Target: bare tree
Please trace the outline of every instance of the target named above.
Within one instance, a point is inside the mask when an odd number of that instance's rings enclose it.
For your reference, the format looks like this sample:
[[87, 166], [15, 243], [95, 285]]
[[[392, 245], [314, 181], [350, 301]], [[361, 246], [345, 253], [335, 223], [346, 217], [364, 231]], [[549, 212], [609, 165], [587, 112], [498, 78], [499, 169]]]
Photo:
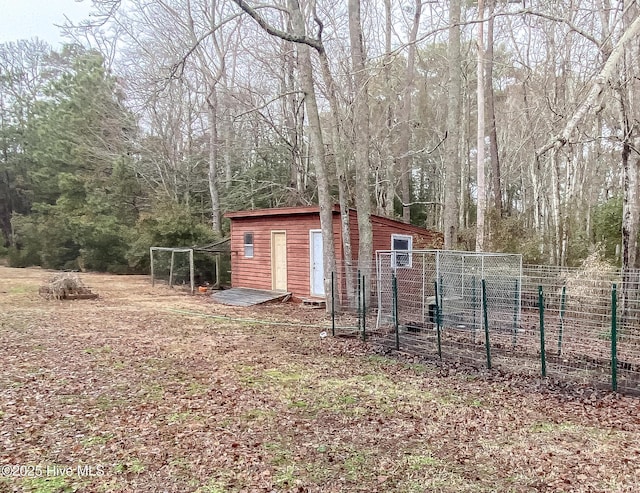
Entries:
[[404, 204], [409, 204], [412, 200], [411, 196], [412, 162], [411, 155], [409, 151], [409, 145], [413, 127], [411, 118], [413, 103], [412, 95], [414, 90], [415, 62], [417, 47], [416, 41], [422, 12], [422, 0], [414, 0], [414, 7], [413, 18], [408, 39], [407, 65], [399, 117], [400, 118], [398, 142], [398, 152], [396, 157], [398, 168], [401, 178], [401, 197], [403, 204], [403, 211], [402, 216], [404, 222], [410, 223], [410, 207]]
[[349, 0], [348, 4], [351, 56], [355, 91], [353, 116], [355, 132], [354, 152], [355, 156], [356, 180], [356, 205], [358, 216], [359, 248], [358, 257], [358, 264], [361, 271], [365, 273], [371, 273], [371, 262], [373, 258], [373, 235], [371, 221], [371, 194], [369, 186], [370, 163], [369, 158], [369, 118], [367, 97], [368, 93], [368, 79], [366, 71], [360, 7], [360, 0]]
[[485, 155], [485, 96], [484, 49], [484, 5], [483, 0], [478, 0], [478, 7], [477, 42], [477, 146], [476, 150], [477, 154], [477, 204], [476, 227], [476, 251], [480, 252], [484, 251], [485, 225], [486, 201], [485, 170], [485, 165], [484, 161]]
[[495, 93], [493, 83], [494, 51], [494, 46], [495, 4], [496, 0], [489, 0], [489, 13], [487, 21], [487, 46], [484, 59], [486, 68], [485, 72], [486, 106], [488, 115], [489, 129], [489, 141], [492, 176], [492, 184], [495, 214], [498, 218], [502, 217], [502, 185], [497, 133], [495, 107]]
[[[324, 282], [326, 297], [331, 291], [331, 281], [332, 273], [336, 271], [336, 261], [333, 234], [333, 224], [332, 220], [333, 210], [326, 167], [323, 135], [320, 120], [314, 84], [313, 67], [311, 58], [310, 47], [320, 51], [324, 50], [320, 41], [307, 36], [304, 18], [298, 0], [287, 0], [288, 12], [290, 16], [291, 32], [283, 31], [275, 28], [268, 23], [252, 8], [242, 0], [233, 0], [237, 5], [248, 14], [267, 32], [282, 39], [296, 43], [298, 54], [299, 69], [301, 78], [300, 84], [305, 97], [304, 101], [309, 125], [312, 159], [315, 171], [318, 188], [318, 198], [320, 209], [320, 219], [323, 241], [323, 256]], [[327, 311], [332, 308], [327, 302]]]
[[[218, 23], [204, 25], [199, 12], [212, 10], [212, 3], [201, 0], [129, 0], [129, 22], [118, 24], [117, 36], [145, 56], [146, 78], [127, 77], [131, 105], [143, 122], [144, 143], [162, 159], [142, 158], [142, 173], [160, 192], [186, 198], [196, 188], [209, 201], [207, 162], [216, 162], [221, 205], [241, 202], [239, 189], [246, 187], [248, 205], [256, 205], [254, 191], [271, 188], [273, 180], [256, 178], [262, 171], [281, 174], [286, 191], [268, 203], [307, 203], [316, 189], [307, 188], [310, 166], [323, 153], [329, 176], [335, 164], [337, 191], [343, 218], [343, 238], [347, 239], [348, 207], [355, 202], [361, 216], [371, 213], [371, 197], [375, 197], [376, 213], [393, 215], [395, 195], [403, 205], [403, 218], [410, 221], [409, 203], [427, 208], [426, 224], [444, 229], [446, 248], [455, 248], [459, 238], [470, 247], [474, 239], [457, 229], [470, 225], [477, 206], [479, 234], [482, 229], [482, 210], [494, 209], [496, 222], [485, 221], [497, 248], [523, 249], [538, 260], [565, 263], [577, 262], [592, 242], [605, 241], [593, 216], [609, 199], [624, 195], [624, 265], [637, 263], [635, 177], [637, 121], [637, 68], [632, 53], [638, 36], [637, 3], [602, 0], [539, 2], [523, 7], [514, 2], [485, 1], [486, 13], [474, 12], [458, 0], [442, 3], [411, 2], [412, 8], [385, 0], [379, 3], [308, 1], [297, 6], [303, 17], [300, 30], [293, 29], [292, 8], [288, 3], [252, 4], [250, 14], [258, 24], [241, 22], [236, 38], [229, 38], [231, 18], [241, 14], [227, 2], [214, 2]], [[309, 47], [324, 150], [314, 149], [308, 91], [303, 90], [302, 55], [298, 43]], [[480, 24], [487, 35], [483, 74], [472, 75], [473, 26]], [[485, 81], [486, 117], [473, 115], [476, 94], [481, 100], [480, 79]], [[164, 87], [155, 82], [173, 65], [185, 71]], [[202, 66], [215, 75], [221, 61], [227, 63], [213, 93]], [[524, 231], [520, 244], [504, 232], [515, 225]], [[110, 13], [121, 4], [114, 0], [94, 0]], [[127, 53], [115, 58], [114, 71], [131, 56]], [[134, 40], [136, 27], [147, 25], [145, 36]], [[489, 137], [483, 161], [481, 135]], [[278, 41], [262, 36], [262, 29], [278, 37]], [[196, 22], [191, 36], [187, 18]], [[478, 153], [475, 169], [471, 157], [476, 148]], [[217, 107], [213, 116], [206, 98]], [[361, 263], [371, 256], [358, 252]], [[150, 33], [160, 23], [168, 28]], [[476, 240], [480, 246], [488, 230]], [[408, 29], [399, 29], [403, 18]]]
[[449, 9], [449, 25], [448, 56], [449, 78], [447, 96], [447, 138], [444, 158], [445, 162], [445, 180], [444, 193], [445, 197], [443, 210], [444, 234], [444, 249], [453, 249], [457, 244], [461, 163], [459, 133], [461, 118], [461, 94], [462, 90], [461, 69], [461, 51], [460, 40], [461, 36], [460, 27], [461, 5], [460, 0], [451, 0]]
[[[345, 139], [343, 137], [344, 126], [341, 120], [335, 80], [332, 75], [326, 52], [322, 49], [319, 53], [321, 68], [326, 89], [326, 94], [330, 107], [331, 122], [330, 131], [337, 175], [339, 205], [340, 209], [344, 270], [346, 281], [346, 291], [351, 298], [355, 290], [353, 256], [353, 252], [351, 240], [350, 209], [349, 205], [348, 188], [347, 152], [344, 148]], [[316, 17], [316, 22], [320, 21]]]

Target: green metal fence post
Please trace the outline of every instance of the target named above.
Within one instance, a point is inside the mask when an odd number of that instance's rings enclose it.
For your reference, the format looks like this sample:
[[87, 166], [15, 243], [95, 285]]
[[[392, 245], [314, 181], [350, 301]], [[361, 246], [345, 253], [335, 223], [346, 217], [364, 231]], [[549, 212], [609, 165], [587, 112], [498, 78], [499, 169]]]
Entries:
[[434, 282], [435, 296], [435, 315], [437, 335], [437, 348], [439, 359], [442, 360], [441, 339], [441, 329], [440, 310], [440, 306], [438, 296], [438, 282], [436, 281]]
[[540, 347], [541, 367], [542, 377], [546, 377], [546, 355], [545, 346], [544, 323], [544, 302], [543, 289], [541, 285], [538, 288], [538, 302], [539, 306], [540, 328]]
[[564, 324], [564, 318], [566, 303], [566, 286], [563, 286], [561, 296], [561, 303], [559, 323], [558, 346], [558, 355], [560, 356], [562, 353], [562, 344]]
[[335, 286], [335, 274], [333, 271], [331, 274], [331, 306], [332, 328], [332, 336], [336, 337], [335, 336]]
[[515, 347], [517, 343], [518, 321], [518, 311], [519, 305], [518, 301], [519, 299], [519, 282], [516, 278], [515, 284], [514, 295], [514, 301], [513, 324], [513, 332], [512, 345]]
[[[473, 326], [474, 334], [477, 329], [476, 322], [477, 301], [476, 288], [476, 277], [475, 274], [472, 278], [472, 299], [473, 321]], [[475, 334], [474, 337], [475, 339]]]
[[486, 289], [486, 283], [484, 279], [482, 279], [482, 297], [483, 315], [485, 338], [486, 353], [487, 363], [487, 368], [491, 370], [491, 357], [490, 346], [489, 329], [487, 308]]
[[358, 268], [357, 273], [357, 307], [358, 331], [361, 331], [361, 280], [360, 271]]
[[393, 306], [393, 313], [395, 334], [396, 350], [400, 349], [399, 327], [398, 314], [398, 300], [397, 279], [394, 273], [392, 280], [392, 284]]
[[[439, 290], [439, 304], [441, 317], [445, 316], [444, 315], [444, 309], [443, 304], [444, 306], [444, 300], [443, 291], [444, 291], [442, 275], [440, 275], [439, 278], [438, 286]], [[441, 322], [443, 321], [442, 319]]]
[[362, 319], [362, 338], [363, 342], [366, 342], [366, 294], [365, 292], [366, 288], [365, 277], [363, 274], [362, 279], [363, 292], [362, 301], [362, 310], [363, 314]]
[[611, 332], [611, 376], [612, 390], [617, 392], [617, 369], [618, 365], [617, 358], [617, 284], [612, 284], [612, 299]]

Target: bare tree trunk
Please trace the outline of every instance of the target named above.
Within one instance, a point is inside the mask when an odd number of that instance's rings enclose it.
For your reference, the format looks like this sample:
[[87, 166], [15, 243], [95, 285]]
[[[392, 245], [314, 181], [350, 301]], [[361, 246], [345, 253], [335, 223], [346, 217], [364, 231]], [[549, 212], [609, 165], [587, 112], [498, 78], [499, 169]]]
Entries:
[[283, 93], [287, 95], [283, 98], [284, 118], [287, 130], [287, 136], [291, 153], [290, 170], [290, 187], [295, 190], [296, 202], [304, 195], [303, 170], [303, 163], [302, 148], [304, 115], [300, 101], [300, 94], [295, 92], [295, 82], [296, 78], [295, 69], [296, 59], [289, 52], [288, 43], [282, 41], [282, 53], [284, 58], [283, 69]]
[[[291, 25], [293, 33], [284, 32], [274, 28], [270, 25], [252, 8], [248, 6], [244, 0], [232, 0], [248, 14], [267, 32], [282, 39], [294, 42], [297, 46], [301, 88], [304, 94], [304, 101], [309, 123], [310, 147], [310, 153], [315, 172], [318, 189], [318, 199], [320, 211], [320, 220], [323, 242], [323, 264], [325, 297], [330, 296], [332, 273], [336, 272], [336, 262], [333, 229], [333, 209], [327, 173], [323, 137], [314, 85], [313, 70], [310, 51], [311, 46], [321, 54], [324, 50], [321, 41], [307, 37], [305, 23], [298, 0], [287, 0], [288, 9], [291, 16]], [[326, 303], [327, 311], [331, 310], [331, 304]]]
[[622, 297], [622, 321], [626, 320], [628, 316], [630, 291], [638, 286], [633, 286], [632, 271], [636, 266], [638, 247], [637, 239], [638, 235], [638, 223], [640, 215], [640, 208], [638, 202], [638, 178], [640, 163], [640, 159], [636, 159], [634, 163], [629, 163], [630, 151], [629, 143], [624, 142], [621, 156], [624, 176], [623, 193], [622, 241], [622, 264], [623, 270]]
[[225, 148], [224, 159], [224, 188], [227, 190], [231, 189], [233, 172], [232, 167], [232, 157], [235, 140], [235, 131], [233, 121], [229, 114], [227, 114], [224, 120], [224, 127], [223, 131]]
[[207, 103], [209, 108], [209, 162], [208, 177], [212, 214], [212, 227], [213, 231], [218, 237], [222, 237], [220, 201], [219, 198], [217, 165], [218, 155], [217, 109], [217, 90], [214, 84], [211, 88], [207, 99]]
[[353, 274], [353, 257], [351, 239], [351, 233], [347, 179], [347, 165], [341, 137], [341, 126], [335, 81], [331, 73], [329, 63], [325, 53], [321, 51], [320, 56], [321, 68], [329, 102], [332, 123], [331, 132], [337, 176], [340, 211], [344, 268], [344, 272], [346, 283], [347, 298], [352, 300], [355, 290], [355, 282]]
[[[390, 141], [392, 132], [393, 118], [392, 99], [395, 95], [392, 93], [391, 76], [392, 62], [391, 58], [392, 42], [392, 21], [391, 0], [384, 0], [385, 14], [385, 53], [384, 64], [385, 86], [387, 95], [386, 102], [386, 131]], [[394, 217], [394, 206], [396, 189], [395, 184], [395, 176], [393, 162], [393, 158], [390, 156], [392, 147], [391, 141], [388, 147], [388, 154], [383, 161], [386, 165], [383, 175], [385, 179], [382, 189], [382, 193], [385, 199], [382, 211], [383, 215], [390, 217]]]
[[[638, 187], [640, 186], [638, 165], [640, 165], [640, 159], [636, 159], [630, 163], [631, 146], [629, 142], [624, 142], [621, 156], [621, 160], [623, 171], [623, 207], [622, 230], [623, 258], [623, 268], [630, 269], [637, 267], [638, 247], [638, 239], [640, 216], [640, 207], [638, 191]], [[620, 117], [623, 122], [623, 127], [624, 131], [629, 131], [629, 124], [624, 103], [620, 94], [619, 104], [621, 113]]]
[[[620, 129], [623, 137], [621, 158], [623, 173], [623, 206], [622, 229], [622, 258], [623, 278], [621, 298], [622, 320], [623, 325], [630, 315], [632, 290], [637, 289], [637, 279], [632, 271], [638, 267], [638, 235], [640, 228], [640, 135], [637, 128], [637, 122], [640, 115], [640, 107], [638, 103], [636, 90], [640, 88], [639, 81], [638, 56], [640, 56], [640, 48], [636, 42], [630, 44], [629, 48], [624, 50], [624, 56], [618, 74], [619, 79], [615, 87], [616, 97], [618, 108]], [[637, 7], [630, 7], [623, 17], [623, 23], [627, 28], [623, 37], [640, 21], [640, 12]], [[614, 49], [607, 62], [613, 57]], [[633, 151], [635, 159], [631, 158]]]
[[472, 171], [472, 165], [470, 157], [471, 146], [470, 141], [472, 133], [471, 125], [473, 119], [471, 115], [472, 97], [463, 84], [461, 98], [461, 113], [460, 121], [465, 123], [460, 125], [460, 130], [458, 135], [460, 164], [459, 167], [459, 197], [458, 228], [466, 229], [470, 222], [471, 185]]
[[486, 71], [486, 87], [487, 95], [486, 99], [489, 122], [490, 155], [492, 174], [493, 200], [496, 215], [499, 219], [503, 214], [501, 182], [501, 174], [497, 136], [495, 105], [495, 95], [493, 85], [494, 43], [494, 19], [493, 15], [495, 8], [495, 0], [490, 0], [489, 4], [490, 8], [488, 19], [487, 30]]
[[[336, 272], [336, 262], [333, 229], [333, 211], [326, 168], [324, 144], [314, 85], [313, 70], [311, 59], [310, 48], [307, 44], [297, 43], [301, 87], [305, 96], [305, 106], [309, 123], [310, 145], [310, 151], [314, 167], [318, 189], [318, 198], [320, 210], [320, 219], [323, 241], [323, 259], [325, 295], [330, 297], [331, 289], [331, 281], [332, 273]], [[291, 21], [294, 34], [305, 37], [305, 24], [298, 0], [288, 0], [287, 4], [291, 15]], [[327, 311], [331, 310], [330, 303], [326, 303]]]
[[[371, 265], [373, 257], [373, 237], [371, 221], [371, 200], [369, 186], [369, 155], [368, 151], [369, 143], [368, 83], [366, 71], [360, 11], [360, 0], [349, 0], [348, 4], [352, 67], [354, 72], [354, 86], [356, 91], [354, 104], [355, 150], [356, 184], [356, 206], [358, 214], [359, 245], [358, 260], [358, 266], [362, 273], [370, 276], [372, 272]], [[368, 298], [369, 289], [364, 293]]]
[[552, 192], [551, 196], [552, 214], [552, 225], [554, 234], [553, 249], [553, 257], [555, 265], [562, 265], [561, 250], [562, 227], [561, 216], [561, 208], [562, 204], [561, 197], [559, 172], [560, 162], [560, 155], [556, 150], [552, 155], [550, 164], [551, 168], [551, 182]]
[[451, 0], [449, 14], [449, 35], [448, 56], [449, 78], [447, 104], [447, 133], [445, 163], [445, 182], [443, 215], [444, 237], [444, 249], [453, 249], [457, 244], [458, 218], [459, 208], [460, 172], [461, 168], [459, 142], [461, 78], [460, 24], [461, 4], [460, 0]]
[[422, 8], [422, 0], [414, 0], [414, 13], [413, 22], [409, 36], [408, 45], [407, 65], [400, 117], [397, 163], [401, 176], [401, 190], [403, 206], [402, 209], [403, 213], [402, 216], [404, 223], [410, 223], [410, 207], [409, 205], [412, 201], [411, 195], [412, 161], [409, 154], [409, 146], [412, 130], [411, 117], [413, 85], [414, 81], [416, 50], [416, 42], [417, 33], [419, 28]]
[[477, 194], [476, 239], [476, 251], [480, 252], [484, 251], [485, 224], [486, 199], [485, 174], [484, 164], [485, 152], [485, 101], [484, 72], [484, 34], [483, 25], [484, 7], [483, 0], [478, 0], [478, 18], [480, 21], [477, 26], [478, 30], [477, 49], [477, 171]]

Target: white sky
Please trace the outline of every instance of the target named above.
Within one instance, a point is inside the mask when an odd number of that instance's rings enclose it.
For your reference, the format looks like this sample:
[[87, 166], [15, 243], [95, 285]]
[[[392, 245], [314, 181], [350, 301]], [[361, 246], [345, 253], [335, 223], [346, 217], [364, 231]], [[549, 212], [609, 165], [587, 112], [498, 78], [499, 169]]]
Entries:
[[49, 43], [55, 48], [64, 41], [60, 34], [60, 30], [54, 24], [62, 25], [65, 21], [65, 14], [74, 22], [79, 22], [87, 18], [91, 5], [91, 0], [84, 0], [80, 2], [73, 0], [0, 0], [0, 43], [22, 39], [30, 39], [36, 37]]

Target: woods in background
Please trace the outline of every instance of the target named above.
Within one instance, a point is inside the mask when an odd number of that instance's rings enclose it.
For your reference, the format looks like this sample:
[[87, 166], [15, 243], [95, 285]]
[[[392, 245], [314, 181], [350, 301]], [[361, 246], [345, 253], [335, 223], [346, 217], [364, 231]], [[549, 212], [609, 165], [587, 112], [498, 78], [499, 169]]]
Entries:
[[[210, 241], [226, 233], [222, 214], [229, 210], [320, 203], [324, 209], [333, 203], [358, 208], [360, 237], [366, 239], [369, 213], [392, 216], [444, 232], [446, 247], [523, 253], [527, 262], [575, 265], [596, 249], [613, 264], [638, 267], [640, 132], [640, 5], [637, 1], [535, 2], [527, 4], [490, 0], [475, 4], [448, 2], [339, 2], [284, 0], [268, 5], [242, 0], [94, 0], [95, 23], [67, 28], [70, 43], [58, 51], [36, 39], [0, 44], [0, 225], [3, 249], [13, 264], [118, 271], [144, 269], [149, 245], [186, 246]], [[372, 258], [363, 241], [359, 259]]]

